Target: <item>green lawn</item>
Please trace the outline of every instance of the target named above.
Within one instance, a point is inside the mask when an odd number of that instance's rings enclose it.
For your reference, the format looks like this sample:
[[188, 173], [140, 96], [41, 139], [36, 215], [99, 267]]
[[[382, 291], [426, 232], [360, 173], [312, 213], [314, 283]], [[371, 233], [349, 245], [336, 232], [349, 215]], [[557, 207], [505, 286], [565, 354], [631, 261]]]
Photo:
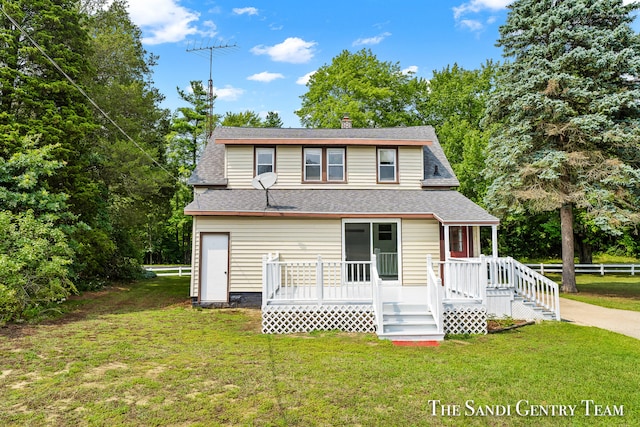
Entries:
[[[247, 309], [209, 310], [192, 309], [187, 298], [188, 278], [158, 278], [83, 296], [67, 302], [68, 313], [56, 320], [34, 325], [13, 325], [0, 329], [0, 425], [137, 425], [141, 426], [232, 425], [307, 426], [325, 425], [402, 426], [417, 425], [640, 425], [640, 369], [640, 346], [638, 340], [602, 330], [558, 322], [548, 322], [503, 333], [458, 340], [447, 340], [435, 348], [399, 348], [372, 335], [331, 332], [293, 335], [264, 335], [260, 333], [260, 311]], [[516, 413], [516, 404], [521, 400], [520, 413], [545, 405], [577, 405], [574, 417], [522, 416]], [[584, 399], [614, 411], [613, 404], [624, 414], [617, 417], [594, 417], [595, 407], [587, 417]], [[485, 409], [484, 405], [510, 405], [511, 416], [499, 417], [477, 416], [478, 408]], [[461, 416], [442, 416], [441, 410], [455, 411], [455, 405], [460, 405]], [[429, 401], [438, 400], [449, 407], [438, 407], [434, 416]], [[465, 403], [477, 414], [472, 417]]]
[[[610, 308], [636, 311], [640, 311], [640, 276], [622, 275], [607, 274], [603, 276], [592, 274], [578, 274], [576, 277], [577, 286], [579, 293], [575, 294], [562, 293], [561, 297]], [[561, 280], [561, 275], [547, 275], [553, 280], [560, 284]]]

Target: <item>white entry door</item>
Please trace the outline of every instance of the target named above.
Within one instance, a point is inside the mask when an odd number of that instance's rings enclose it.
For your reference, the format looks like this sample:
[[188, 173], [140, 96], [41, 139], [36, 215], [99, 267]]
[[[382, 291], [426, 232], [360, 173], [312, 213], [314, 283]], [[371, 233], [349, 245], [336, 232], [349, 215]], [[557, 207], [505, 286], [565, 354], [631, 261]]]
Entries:
[[200, 282], [200, 302], [228, 302], [228, 278], [229, 256], [228, 252], [229, 244], [229, 236], [226, 234], [202, 234], [200, 267], [201, 269]]

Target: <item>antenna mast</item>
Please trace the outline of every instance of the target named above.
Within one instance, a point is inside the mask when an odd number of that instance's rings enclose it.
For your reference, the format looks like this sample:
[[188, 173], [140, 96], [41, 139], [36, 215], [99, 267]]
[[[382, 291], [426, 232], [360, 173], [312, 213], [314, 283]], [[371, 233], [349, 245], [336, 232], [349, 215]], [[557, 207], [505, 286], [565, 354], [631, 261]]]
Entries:
[[236, 47], [236, 43], [232, 45], [227, 44], [223, 45], [212, 45], [189, 48], [188, 47], [187, 52], [192, 52], [209, 50], [209, 62], [210, 68], [209, 72], [208, 91], [207, 95], [208, 103], [207, 128], [207, 139], [210, 137], [213, 131], [213, 107], [214, 101], [213, 86], [212, 73], [213, 55], [213, 51], [217, 49], [224, 49]]

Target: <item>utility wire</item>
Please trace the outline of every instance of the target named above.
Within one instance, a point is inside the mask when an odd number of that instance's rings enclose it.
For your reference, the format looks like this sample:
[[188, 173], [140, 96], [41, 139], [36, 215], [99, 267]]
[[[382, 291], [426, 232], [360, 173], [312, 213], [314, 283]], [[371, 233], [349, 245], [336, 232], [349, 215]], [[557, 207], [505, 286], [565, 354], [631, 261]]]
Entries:
[[70, 83], [114, 126], [118, 131], [124, 135], [126, 139], [130, 141], [156, 165], [175, 180], [179, 182], [181, 181], [154, 158], [119, 126], [72, 78], [56, 63], [32, 37], [6, 12], [3, 4], [1, 11], [7, 18], [31, 43]]

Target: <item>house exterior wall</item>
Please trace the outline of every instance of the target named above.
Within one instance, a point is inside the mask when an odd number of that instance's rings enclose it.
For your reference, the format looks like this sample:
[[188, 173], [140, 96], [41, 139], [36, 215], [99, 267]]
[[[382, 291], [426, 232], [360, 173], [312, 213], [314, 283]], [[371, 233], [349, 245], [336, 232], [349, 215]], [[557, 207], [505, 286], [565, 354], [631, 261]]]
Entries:
[[[249, 217], [229, 217], [197, 216], [194, 219], [193, 258], [193, 271], [200, 271], [200, 249], [201, 233], [229, 233], [229, 288], [230, 292], [262, 292], [262, 255], [279, 252], [281, 261], [295, 261], [316, 260], [319, 254], [325, 260], [337, 261], [342, 259], [342, 232], [343, 228], [342, 219]], [[431, 220], [403, 219], [401, 227], [403, 285], [424, 285], [426, 280], [426, 255], [430, 253], [435, 261], [439, 259], [439, 230], [437, 221]], [[191, 280], [191, 297], [198, 297], [199, 281], [199, 274], [193, 274]]]
[[[402, 260], [403, 266], [403, 285], [407, 286], [426, 285], [427, 270], [426, 257], [430, 253], [434, 262], [440, 260], [440, 244], [439, 223], [435, 220], [404, 219], [402, 222], [402, 236], [403, 256]], [[435, 268], [437, 275], [439, 269]]]
[[[303, 174], [303, 145], [284, 145], [276, 147], [276, 172], [279, 178], [273, 189], [313, 188], [330, 189], [420, 189], [423, 175], [423, 164], [422, 147], [410, 146], [403, 146], [398, 148], [398, 183], [388, 183], [380, 184], [376, 182], [377, 172], [377, 149], [373, 146], [346, 146], [346, 183], [304, 183], [302, 178]], [[225, 164], [228, 181], [228, 189], [252, 189], [251, 183], [254, 173], [254, 146], [242, 146], [227, 146]]]
[[[193, 253], [194, 271], [200, 271], [200, 256], [199, 249], [200, 233], [213, 232], [225, 232], [230, 234], [229, 253], [230, 260], [229, 283], [230, 292], [262, 292], [262, 255], [278, 252], [282, 261], [315, 260], [319, 254], [326, 260], [341, 260], [341, 219], [301, 219], [238, 217], [194, 217], [194, 248]], [[191, 297], [197, 296], [199, 284], [197, 275], [192, 275]]]

